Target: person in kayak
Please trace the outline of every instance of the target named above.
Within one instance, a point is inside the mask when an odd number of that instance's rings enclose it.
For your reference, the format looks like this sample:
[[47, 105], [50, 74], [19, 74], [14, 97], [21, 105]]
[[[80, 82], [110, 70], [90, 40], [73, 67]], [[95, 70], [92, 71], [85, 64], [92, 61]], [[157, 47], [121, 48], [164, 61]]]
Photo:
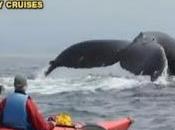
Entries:
[[0, 123], [3, 127], [7, 127], [16, 129], [25, 130], [52, 130], [55, 126], [55, 122], [47, 122], [45, 121], [43, 116], [39, 111], [39, 110], [34, 102], [31, 97], [26, 94], [27, 85], [27, 81], [25, 77], [21, 75], [16, 75], [14, 81], [14, 85], [15, 91], [4, 99], [3, 100], [0, 104]]

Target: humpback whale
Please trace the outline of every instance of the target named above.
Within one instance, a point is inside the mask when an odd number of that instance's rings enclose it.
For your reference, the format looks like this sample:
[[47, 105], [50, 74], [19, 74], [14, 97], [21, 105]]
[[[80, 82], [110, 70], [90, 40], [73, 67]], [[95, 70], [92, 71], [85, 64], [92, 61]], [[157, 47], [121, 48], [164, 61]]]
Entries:
[[164, 33], [160, 32], [141, 32], [132, 42], [121, 40], [92, 40], [78, 43], [69, 47], [58, 55], [53, 61], [50, 61], [50, 65], [48, 69], [45, 73], [46, 76], [50, 74], [55, 68], [63, 66], [67, 67], [78, 68], [87, 68], [107, 66], [114, 64], [119, 62], [122, 68], [127, 70], [137, 75], [150, 75], [152, 81], [156, 80], [162, 73], [165, 67], [166, 61], [168, 62], [168, 70], [169, 74], [175, 74], [175, 39]]
[[150, 40], [155, 41], [164, 49], [166, 56], [168, 64], [168, 73], [171, 75], [175, 75], [175, 39], [167, 34], [162, 32], [143, 32], [142, 34], [143, 36], [139, 38], [140, 37], [135, 37], [140, 39], [140, 41]]
[[166, 62], [165, 54], [164, 50], [162, 46], [158, 44], [156, 40], [148, 39], [144, 39], [144, 34], [142, 33], [140, 33], [133, 41], [130, 45], [123, 50], [119, 55], [120, 59], [119, 59], [121, 67], [135, 74], [136, 75], [150, 75], [152, 81], [156, 80], [162, 73], [164, 69]]
[[78, 43], [69, 47], [58, 55], [53, 61], [50, 61], [50, 65], [48, 69], [45, 73], [46, 76], [52, 72], [56, 67], [60, 67], [62, 66], [76, 68], [86, 68], [99, 67], [111, 65], [117, 62], [118, 62], [118, 53], [123, 49], [131, 43], [129, 41], [119, 40], [88, 40], [90, 41], [86, 41]]

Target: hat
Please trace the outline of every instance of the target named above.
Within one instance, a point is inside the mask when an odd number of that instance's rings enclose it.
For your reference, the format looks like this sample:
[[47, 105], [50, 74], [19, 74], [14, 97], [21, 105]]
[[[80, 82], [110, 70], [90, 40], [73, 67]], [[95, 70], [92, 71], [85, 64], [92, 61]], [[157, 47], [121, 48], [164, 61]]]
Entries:
[[27, 81], [25, 77], [21, 75], [16, 75], [14, 81], [14, 85], [15, 89], [20, 89], [26, 86], [27, 86]]

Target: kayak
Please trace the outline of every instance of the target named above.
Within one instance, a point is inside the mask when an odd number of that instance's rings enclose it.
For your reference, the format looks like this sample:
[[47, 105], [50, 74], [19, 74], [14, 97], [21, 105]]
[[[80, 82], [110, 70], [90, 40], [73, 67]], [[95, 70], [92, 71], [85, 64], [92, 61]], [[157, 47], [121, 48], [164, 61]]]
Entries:
[[[53, 129], [56, 130], [128, 130], [130, 126], [132, 123], [132, 119], [128, 117], [127, 118], [117, 119], [119, 120], [106, 121], [100, 122], [93, 124], [83, 123], [75, 122], [75, 125], [73, 127], [71, 126], [72, 127], [68, 126], [57, 126]], [[0, 127], [0, 130], [15, 130], [15, 129]]]
[[112, 121], [105, 121], [97, 124], [99, 124], [99, 126], [100, 126], [105, 130], [128, 130], [130, 126], [133, 122], [133, 120], [129, 117], [125, 118]]

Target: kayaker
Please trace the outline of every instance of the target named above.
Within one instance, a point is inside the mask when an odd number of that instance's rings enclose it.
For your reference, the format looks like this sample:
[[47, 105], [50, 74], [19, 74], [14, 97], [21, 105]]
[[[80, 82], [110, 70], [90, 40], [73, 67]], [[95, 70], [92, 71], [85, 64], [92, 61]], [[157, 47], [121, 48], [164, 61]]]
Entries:
[[15, 91], [4, 99], [0, 104], [0, 121], [2, 126], [16, 129], [25, 130], [51, 130], [54, 128], [55, 124], [55, 122], [47, 122], [45, 121], [43, 116], [39, 111], [39, 110], [34, 102], [31, 97], [26, 94], [27, 85], [27, 81], [25, 77], [21, 75], [17, 75], [14, 79], [14, 85]]

